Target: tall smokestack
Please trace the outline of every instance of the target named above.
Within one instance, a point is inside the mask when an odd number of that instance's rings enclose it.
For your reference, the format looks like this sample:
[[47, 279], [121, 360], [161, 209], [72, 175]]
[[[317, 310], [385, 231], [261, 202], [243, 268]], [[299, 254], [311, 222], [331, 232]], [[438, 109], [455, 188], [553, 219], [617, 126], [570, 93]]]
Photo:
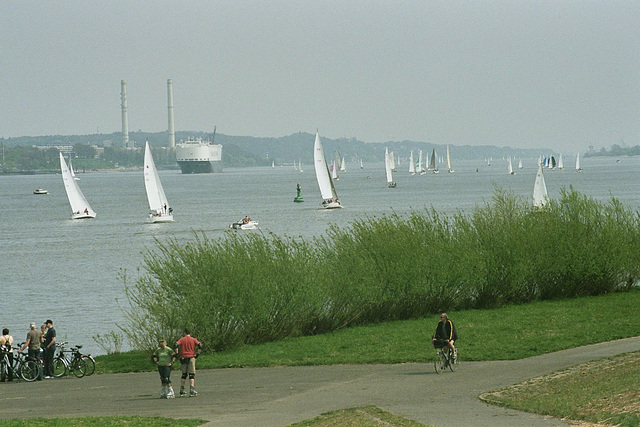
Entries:
[[123, 142], [125, 146], [128, 146], [129, 141], [128, 128], [128, 123], [127, 102], [126, 81], [121, 79], [121, 98], [122, 120], [122, 128]]
[[173, 104], [173, 100], [172, 83], [171, 79], [168, 79], [167, 82], [168, 109], [168, 122], [169, 144], [169, 148], [175, 148], [175, 134], [174, 127]]

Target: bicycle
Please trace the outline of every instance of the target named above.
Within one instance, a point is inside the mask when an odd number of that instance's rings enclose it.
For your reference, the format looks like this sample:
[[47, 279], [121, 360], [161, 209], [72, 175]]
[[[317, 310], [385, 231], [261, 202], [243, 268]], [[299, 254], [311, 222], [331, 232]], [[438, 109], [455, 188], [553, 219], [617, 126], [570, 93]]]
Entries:
[[[70, 372], [78, 378], [82, 378], [86, 373], [88, 369], [86, 360], [83, 357], [79, 350], [82, 346], [73, 347], [69, 350], [64, 349], [67, 342], [63, 342], [55, 345], [59, 350], [59, 354], [53, 359], [53, 376], [59, 378], [66, 375]], [[65, 355], [70, 354], [70, 358]]]
[[[95, 372], [95, 368], [96, 364], [95, 360], [91, 354], [82, 354], [81, 357], [85, 360], [87, 367], [87, 371], [85, 372], [85, 376], [89, 376], [93, 374]], [[83, 346], [79, 345], [81, 346], [77, 346], [79, 350]]]
[[439, 374], [447, 368], [449, 368], [452, 372], [456, 370], [459, 363], [459, 357], [457, 349], [454, 357], [451, 357], [449, 348], [446, 352], [441, 348], [437, 348], [436, 354], [434, 360], [434, 368], [436, 373]]
[[11, 371], [12, 377], [20, 378], [28, 382], [32, 382], [38, 379], [40, 375], [40, 367], [37, 361], [29, 358], [26, 354], [19, 352], [14, 353], [13, 364], [11, 364], [8, 354], [8, 352], [3, 352], [1, 361], [0, 362], [3, 377], [8, 375]]

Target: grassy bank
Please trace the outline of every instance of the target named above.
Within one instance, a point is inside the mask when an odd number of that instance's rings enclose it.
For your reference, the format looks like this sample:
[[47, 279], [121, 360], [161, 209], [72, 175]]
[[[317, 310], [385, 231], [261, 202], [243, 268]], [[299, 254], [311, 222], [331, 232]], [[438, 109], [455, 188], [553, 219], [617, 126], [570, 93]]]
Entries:
[[[579, 346], [638, 335], [640, 331], [640, 317], [636, 314], [640, 303], [640, 288], [626, 292], [592, 297], [536, 302], [484, 310], [465, 310], [448, 312], [458, 329], [460, 337], [458, 344], [464, 360], [517, 359]], [[435, 316], [348, 328], [320, 335], [294, 338], [256, 345], [247, 345], [226, 351], [203, 354], [198, 360], [199, 369], [211, 368], [255, 366], [423, 362], [431, 359], [430, 337], [439, 319]], [[109, 372], [150, 371], [155, 369], [146, 351], [135, 351], [97, 357], [97, 372]], [[503, 340], [511, 344], [506, 348], [500, 344]]]
[[530, 380], [524, 383], [483, 394], [481, 398], [486, 402], [524, 411], [564, 418], [629, 427], [637, 427], [640, 423], [640, 393], [638, 389], [640, 382], [640, 353], [631, 353], [586, 363], [548, 375]]

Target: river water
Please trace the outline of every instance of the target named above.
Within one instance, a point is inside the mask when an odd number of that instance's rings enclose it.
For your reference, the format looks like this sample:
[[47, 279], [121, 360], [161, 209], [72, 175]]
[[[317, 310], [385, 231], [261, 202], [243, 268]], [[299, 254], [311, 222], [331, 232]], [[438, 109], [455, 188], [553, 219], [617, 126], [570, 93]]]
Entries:
[[[88, 352], [104, 353], [91, 337], [116, 330], [116, 324], [128, 327], [121, 308], [127, 306], [120, 274], [125, 271], [130, 282], [143, 273], [143, 253], [153, 249], [157, 242], [173, 238], [181, 242], [192, 240], [195, 232], [217, 239], [229, 232], [228, 224], [247, 215], [258, 221], [262, 231], [308, 239], [323, 234], [330, 223], [342, 226], [367, 217], [433, 207], [439, 212], [450, 214], [459, 210], [470, 212], [477, 205], [489, 201], [496, 186], [530, 199], [537, 169], [537, 159], [524, 159], [524, 168], [508, 176], [506, 160], [494, 160], [490, 166], [481, 160], [454, 163], [455, 172], [409, 176], [406, 160], [394, 175], [395, 189], [387, 188], [383, 164], [364, 164], [364, 168], [349, 163], [335, 186], [345, 209], [330, 211], [319, 209], [320, 196], [310, 162], [301, 173], [288, 166], [225, 169], [221, 174], [183, 175], [176, 170], [161, 171], [161, 181], [174, 211], [175, 223], [146, 224], [147, 208], [142, 172], [100, 172], [80, 174], [79, 186], [98, 215], [94, 220], [72, 220], [61, 175], [0, 176], [0, 278], [3, 300], [0, 327], [8, 327], [17, 342], [24, 341], [30, 321], [41, 325], [48, 317], [53, 320], [60, 339], [84, 346]], [[572, 168], [544, 172], [550, 198], [557, 197], [562, 187], [571, 185], [577, 190], [599, 200], [608, 200], [612, 194], [636, 211], [640, 206], [640, 192], [637, 185], [640, 175], [640, 158], [581, 158], [584, 173], [576, 173]], [[293, 203], [297, 183], [301, 184], [305, 203]], [[48, 189], [49, 195], [33, 195], [34, 188]]]

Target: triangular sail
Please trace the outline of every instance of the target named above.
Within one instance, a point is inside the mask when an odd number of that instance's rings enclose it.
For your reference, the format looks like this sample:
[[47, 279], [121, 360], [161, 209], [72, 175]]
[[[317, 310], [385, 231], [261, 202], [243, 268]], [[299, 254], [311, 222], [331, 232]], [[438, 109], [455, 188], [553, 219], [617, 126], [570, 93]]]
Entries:
[[385, 148], [385, 163], [386, 179], [388, 184], [392, 184], [393, 181], [392, 176], [392, 165], [391, 163], [392, 161], [388, 148]]
[[576, 159], [576, 165], [575, 167], [578, 172], [582, 171], [582, 169], [580, 165], [580, 157], [578, 152]]
[[411, 175], [415, 175], [416, 171], [416, 166], [414, 161], [413, 152], [412, 150], [410, 154], [409, 165], [409, 172]]
[[145, 187], [147, 195], [152, 222], [169, 221], [173, 221], [172, 209], [169, 204], [161, 183], [159, 177], [148, 142], [145, 145], [144, 168], [144, 175]]
[[72, 218], [76, 219], [91, 218], [95, 218], [96, 214], [91, 207], [84, 196], [77, 183], [73, 178], [61, 152], [60, 154], [60, 162], [63, 181], [72, 212]]
[[436, 156], [435, 149], [433, 149], [428, 169], [433, 171], [437, 170], [436, 167]]
[[329, 201], [332, 203], [337, 203], [337, 206], [331, 206], [334, 207], [340, 207], [340, 203], [332, 180], [330, 176], [321, 141], [317, 131], [314, 144], [314, 166], [317, 180], [321, 195], [324, 201]]
[[543, 174], [543, 169], [542, 165], [540, 165], [537, 173], [534, 185], [533, 196], [533, 207], [541, 207], [547, 204], [548, 200], [548, 196]]
[[449, 173], [453, 173], [454, 171], [451, 166], [449, 144], [447, 144], [446, 154], [447, 170]]

